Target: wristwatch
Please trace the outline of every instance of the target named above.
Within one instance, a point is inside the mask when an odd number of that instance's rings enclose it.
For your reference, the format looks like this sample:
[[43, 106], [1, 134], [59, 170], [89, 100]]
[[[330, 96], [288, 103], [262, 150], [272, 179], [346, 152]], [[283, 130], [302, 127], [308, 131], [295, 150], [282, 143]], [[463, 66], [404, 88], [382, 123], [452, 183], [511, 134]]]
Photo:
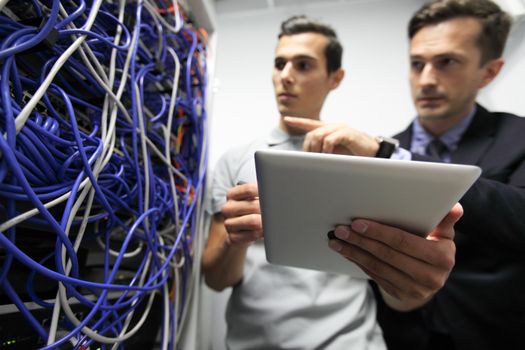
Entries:
[[391, 156], [399, 146], [399, 142], [397, 139], [381, 136], [377, 136], [376, 139], [379, 145], [379, 148], [375, 156], [375, 157], [380, 158], [390, 158]]

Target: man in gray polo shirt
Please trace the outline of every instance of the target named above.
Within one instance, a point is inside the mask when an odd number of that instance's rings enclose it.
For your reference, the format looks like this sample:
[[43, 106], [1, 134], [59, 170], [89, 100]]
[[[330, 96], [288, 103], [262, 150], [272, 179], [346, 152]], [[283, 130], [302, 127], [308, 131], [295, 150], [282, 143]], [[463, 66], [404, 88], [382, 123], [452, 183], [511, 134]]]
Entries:
[[[381, 331], [375, 319], [376, 306], [373, 294], [366, 280], [354, 279], [344, 275], [273, 265], [266, 262], [253, 155], [256, 150], [267, 148], [287, 150], [299, 150], [303, 149], [304, 131], [286, 126], [283, 116], [298, 116], [319, 120], [321, 109], [327, 94], [339, 85], [344, 76], [341, 66], [342, 49], [334, 31], [330, 27], [301, 16], [291, 18], [283, 22], [276, 51], [273, 73], [273, 80], [280, 117], [279, 126], [266, 137], [230, 150], [219, 161], [215, 169], [209, 209], [214, 214], [203, 259], [203, 270], [206, 283], [215, 290], [233, 287], [226, 314], [228, 326], [227, 347], [234, 349], [385, 349]], [[331, 240], [330, 245], [334, 251], [361, 265], [386, 293], [389, 305], [399, 310], [408, 310], [424, 305], [443, 284], [454, 263], [453, 223], [463, 214], [459, 206], [454, 208], [444, 220], [432, 233], [434, 240], [426, 240], [394, 228], [363, 220], [355, 220], [351, 227], [340, 227], [336, 231], [339, 240]], [[378, 152], [377, 142], [374, 147], [360, 151], [374, 155]], [[360, 235], [359, 243], [352, 239]], [[407, 270], [413, 278], [406, 278]]]

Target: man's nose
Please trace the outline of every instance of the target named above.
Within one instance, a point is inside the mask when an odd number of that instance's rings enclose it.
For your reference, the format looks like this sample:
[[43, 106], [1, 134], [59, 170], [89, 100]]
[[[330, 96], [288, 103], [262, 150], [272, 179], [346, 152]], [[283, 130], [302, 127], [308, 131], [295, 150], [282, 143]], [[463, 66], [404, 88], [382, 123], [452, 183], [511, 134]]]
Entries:
[[280, 75], [283, 82], [289, 83], [293, 82], [293, 66], [292, 62], [287, 62], [281, 71]]
[[432, 64], [428, 63], [422, 68], [419, 78], [419, 81], [420, 85], [425, 86], [433, 86], [437, 85], [438, 80], [437, 77], [437, 72], [435, 68]]

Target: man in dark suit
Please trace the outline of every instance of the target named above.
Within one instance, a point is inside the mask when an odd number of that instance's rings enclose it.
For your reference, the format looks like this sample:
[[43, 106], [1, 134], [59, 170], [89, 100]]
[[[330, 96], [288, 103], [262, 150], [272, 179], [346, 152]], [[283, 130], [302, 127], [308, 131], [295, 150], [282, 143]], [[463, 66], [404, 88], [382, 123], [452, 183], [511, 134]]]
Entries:
[[[504, 62], [501, 57], [510, 27], [510, 17], [490, 0], [442, 0], [424, 5], [412, 18], [409, 24], [411, 70], [410, 75], [411, 90], [418, 116], [408, 128], [397, 136], [401, 146], [392, 154], [395, 158], [480, 165], [484, 173], [460, 201], [464, 209], [464, 216], [456, 225], [456, 263], [444, 287], [423, 308], [407, 313], [394, 311], [383, 303], [378, 291], [378, 316], [389, 349], [498, 349], [510, 344], [525, 345], [525, 119], [506, 113], [491, 113], [475, 102], [479, 90], [489, 84], [498, 74]], [[322, 125], [291, 118], [285, 118], [290, 125], [309, 130], [304, 144], [308, 151], [327, 152], [337, 151], [351, 154], [366, 155], [362, 150], [374, 148], [370, 136], [345, 126]]]
[[[504, 64], [501, 57], [511, 20], [491, 1], [462, 1], [450, 0], [435, 2], [425, 6], [415, 14], [409, 24], [411, 67], [410, 79], [412, 93], [418, 117], [407, 129], [397, 136], [402, 147], [411, 150], [413, 160], [426, 160], [430, 157], [439, 157], [442, 161], [479, 165], [483, 170], [482, 176], [461, 200], [465, 213], [463, 217], [456, 225], [456, 264], [445, 286], [424, 308], [412, 313], [398, 313], [381, 303], [378, 314], [389, 349], [495, 349], [507, 344], [525, 344], [525, 277], [525, 119], [506, 113], [491, 113], [474, 101], [478, 90], [491, 82]], [[430, 144], [440, 142], [444, 145], [433, 150]]]
[[[525, 322], [525, 209], [525, 119], [504, 113], [491, 113], [478, 104], [471, 122], [451, 156], [451, 163], [474, 164], [484, 169], [482, 176], [460, 201], [464, 209], [464, 216], [456, 225], [456, 263], [446, 284], [423, 309], [408, 313], [399, 313], [389, 308], [383, 303], [379, 302], [378, 317], [389, 349], [496, 349], [501, 347], [503, 342], [510, 344], [525, 344], [524, 326]], [[414, 132], [414, 124], [397, 136], [402, 147], [411, 148]], [[413, 159], [426, 161], [429, 157], [413, 154]]]

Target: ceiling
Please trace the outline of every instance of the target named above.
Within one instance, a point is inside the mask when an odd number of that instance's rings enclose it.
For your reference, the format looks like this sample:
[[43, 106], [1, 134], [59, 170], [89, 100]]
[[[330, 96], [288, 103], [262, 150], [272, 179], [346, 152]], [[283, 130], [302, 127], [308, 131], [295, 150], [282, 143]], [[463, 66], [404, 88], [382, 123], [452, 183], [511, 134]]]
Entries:
[[256, 11], [267, 10], [286, 7], [290, 6], [319, 4], [355, 2], [372, 1], [375, 0], [214, 0], [216, 13], [219, 14], [226, 14], [250, 11]]
[[[219, 14], [231, 14], [250, 11], [261, 11], [300, 5], [321, 5], [354, 2], [363, 2], [380, 1], [378, 0], [212, 0], [214, 3], [215, 11]], [[525, 0], [493, 0], [501, 6], [506, 11], [515, 17], [522, 17], [525, 13]]]

